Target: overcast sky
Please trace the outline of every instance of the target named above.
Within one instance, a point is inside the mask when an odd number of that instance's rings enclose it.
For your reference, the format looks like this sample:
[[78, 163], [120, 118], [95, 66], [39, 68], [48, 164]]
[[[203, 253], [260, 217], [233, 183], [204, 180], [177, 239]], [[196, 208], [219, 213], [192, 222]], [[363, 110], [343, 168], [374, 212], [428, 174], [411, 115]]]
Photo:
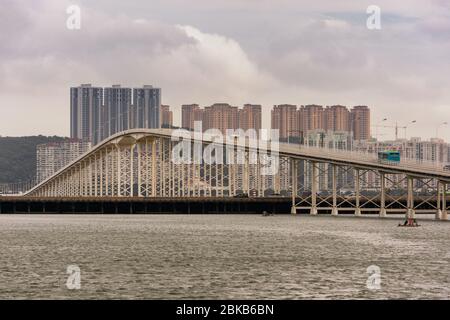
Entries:
[[[172, 106], [176, 125], [180, 120], [180, 106], [184, 103], [197, 103], [203, 106], [218, 102], [226, 102], [238, 106], [248, 103], [262, 104], [265, 115], [264, 125], [269, 125], [270, 110], [274, 104], [369, 105], [372, 110], [374, 125], [388, 117], [387, 126], [397, 122], [402, 125], [417, 119], [417, 124], [409, 127], [406, 134], [428, 138], [435, 136], [438, 124], [450, 120], [450, 0], [370, 0], [309, 1], [297, 0], [162, 0], [85, 0], [0, 0], [0, 135], [56, 134], [69, 135], [69, 87], [85, 83], [106, 86], [119, 83], [128, 86], [155, 85], [163, 89], [163, 103]], [[381, 30], [370, 30], [366, 28], [367, 7], [372, 4], [381, 7]], [[68, 30], [66, 8], [73, 3], [81, 8], [81, 30]], [[450, 141], [450, 125], [440, 127], [439, 135]], [[382, 129], [380, 138], [392, 138], [394, 129]]]

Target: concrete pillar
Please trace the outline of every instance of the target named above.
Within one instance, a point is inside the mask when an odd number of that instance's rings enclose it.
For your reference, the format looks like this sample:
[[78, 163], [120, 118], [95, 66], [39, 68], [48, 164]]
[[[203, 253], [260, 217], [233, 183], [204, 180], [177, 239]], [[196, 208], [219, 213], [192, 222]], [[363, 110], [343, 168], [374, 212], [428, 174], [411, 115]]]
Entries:
[[383, 218], [387, 216], [387, 213], [385, 205], [386, 205], [386, 189], [385, 174], [384, 172], [380, 172], [380, 184], [381, 192], [380, 207], [380, 211], [379, 216]]
[[359, 169], [355, 169], [355, 179], [356, 177], [355, 184], [355, 215], [357, 216], [361, 216], [360, 199], [360, 171]]
[[116, 181], [117, 185], [117, 195], [118, 197], [122, 196], [121, 187], [121, 164], [120, 166], [121, 158], [120, 160], [121, 156], [120, 146], [118, 145], [116, 145], [117, 161], [116, 165], [117, 167], [117, 173], [116, 171], [117, 177]]
[[138, 165], [137, 171], [138, 179], [138, 186], [137, 184], [138, 192], [138, 197], [142, 197], [142, 174], [142, 142], [137, 144], [137, 153], [138, 161], [137, 165]]
[[444, 196], [445, 198], [445, 189], [443, 189], [443, 184], [441, 181], [437, 181], [437, 204], [436, 208], [437, 208], [435, 215], [435, 219], [438, 220], [440, 220], [442, 216], [443, 212], [442, 210], [443, 208], [443, 204], [442, 200]]
[[442, 204], [442, 209], [441, 220], [448, 220], [447, 202], [446, 200], [447, 194], [446, 196], [447, 186], [446, 182], [444, 182], [442, 183], [443, 187]]
[[338, 215], [337, 198], [337, 166], [333, 164], [332, 167], [332, 202], [333, 202], [332, 206], [332, 210], [331, 214], [332, 216], [336, 216]]
[[291, 171], [292, 191], [292, 201], [291, 214], [296, 215], [297, 213], [296, 203], [297, 189], [297, 162], [295, 159], [291, 159], [290, 164], [291, 162]]
[[408, 189], [407, 206], [406, 219], [410, 220], [411, 219], [415, 219], [414, 201], [413, 186], [414, 178], [408, 175], [407, 180]]
[[312, 169], [311, 192], [311, 207], [310, 214], [313, 215], [317, 215], [318, 213], [317, 204], [317, 200], [318, 180], [318, 170], [317, 163], [311, 161]]
[[130, 146], [130, 182], [129, 180], [130, 186], [130, 195], [128, 196], [133, 197], [134, 195], [134, 150], [136, 145], [134, 144]]

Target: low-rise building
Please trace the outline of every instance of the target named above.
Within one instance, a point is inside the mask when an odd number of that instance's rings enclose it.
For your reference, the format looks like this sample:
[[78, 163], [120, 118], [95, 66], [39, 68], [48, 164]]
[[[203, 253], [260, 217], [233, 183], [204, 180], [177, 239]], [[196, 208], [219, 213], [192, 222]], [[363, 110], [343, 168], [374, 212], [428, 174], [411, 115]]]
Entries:
[[92, 143], [76, 139], [69, 139], [61, 142], [42, 144], [37, 146], [37, 174], [36, 178], [38, 183], [53, 175], [62, 168], [79, 157], [90, 150]]

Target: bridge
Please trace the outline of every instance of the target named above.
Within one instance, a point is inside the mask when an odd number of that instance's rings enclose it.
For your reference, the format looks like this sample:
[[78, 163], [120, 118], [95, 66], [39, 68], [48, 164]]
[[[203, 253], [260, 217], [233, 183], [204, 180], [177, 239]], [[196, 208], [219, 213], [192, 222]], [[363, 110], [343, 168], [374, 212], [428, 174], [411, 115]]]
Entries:
[[335, 215], [346, 212], [360, 215], [364, 212], [375, 213], [384, 218], [388, 213], [404, 213], [409, 218], [414, 218], [416, 213], [434, 213], [437, 219], [448, 220], [450, 175], [441, 165], [404, 159], [399, 163], [378, 162], [377, 155], [279, 143], [268, 139], [264, 141], [239, 135], [220, 139], [214, 134], [203, 134], [166, 129], [134, 129], [111, 136], [87, 153], [66, 166], [54, 175], [39, 183], [20, 198], [33, 202], [39, 199], [75, 199], [79, 201], [109, 199], [141, 201], [156, 199], [169, 199], [180, 202], [206, 201], [237, 202], [256, 201], [274, 203], [289, 200], [291, 214], [305, 211], [312, 215], [325, 212]]

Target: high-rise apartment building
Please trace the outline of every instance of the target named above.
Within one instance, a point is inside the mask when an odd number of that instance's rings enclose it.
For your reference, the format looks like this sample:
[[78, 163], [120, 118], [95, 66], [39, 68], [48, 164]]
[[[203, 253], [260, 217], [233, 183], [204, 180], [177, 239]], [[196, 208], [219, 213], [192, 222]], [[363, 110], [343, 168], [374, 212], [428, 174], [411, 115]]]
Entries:
[[116, 133], [128, 130], [130, 127], [130, 108], [132, 101], [132, 92], [131, 88], [123, 88], [119, 85], [113, 85], [112, 87], [104, 88], [104, 111], [103, 113], [104, 117], [102, 122], [104, 134], [102, 138], [104, 139]]
[[301, 106], [299, 110], [299, 116], [300, 121], [299, 126], [299, 131], [304, 133], [309, 131], [316, 130], [325, 129], [324, 123], [325, 123], [323, 106], [317, 105], [307, 105], [305, 106]]
[[354, 140], [366, 140], [370, 138], [370, 109], [366, 106], [356, 106], [350, 112], [347, 107], [340, 105], [328, 106], [325, 108], [319, 105], [309, 105], [301, 106], [298, 110], [295, 105], [280, 105], [274, 107], [272, 111], [272, 129], [278, 129], [280, 132], [280, 138], [285, 139], [289, 137], [296, 137], [305, 138], [309, 132], [323, 131], [328, 132], [353, 132]]
[[161, 89], [148, 85], [144, 85], [143, 88], [137, 88], [133, 89], [133, 96], [134, 118], [134, 128], [161, 128], [161, 121], [160, 117], [161, 113]]
[[211, 106], [204, 108], [203, 113], [203, 120], [202, 122], [203, 126], [203, 130], [216, 129], [220, 130], [225, 135], [227, 129], [238, 129], [239, 125], [239, 115], [238, 108], [225, 103], [218, 103]]
[[103, 88], [97, 87], [93, 87], [89, 84], [83, 84], [78, 87], [72, 87], [70, 90], [70, 106], [71, 122], [70, 126], [71, 134], [71, 138], [90, 141], [95, 145], [102, 139], [102, 123]]
[[297, 105], [291, 105], [285, 104], [275, 106], [271, 112], [271, 129], [279, 129], [279, 135], [280, 139], [287, 139], [290, 137], [300, 137], [300, 125], [299, 115], [297, 111]]
[[191, 104], [189, 105], [182, 105], [182, 128], [190, 130], [194, 130], [194, 123], [197, 121], [202, 121], [203, 114], [203, 110], [201, 109], [200, 108], [198, 104]]
[[332, 106], [327, 106], [324, 111], [324, 131], [345, 132], [351, 132], [350, 119], [350, 112], [347, 107], [340, 105], [336, 105]]
[[36, 166], [37, 170], [37, 182], [40, 182], [53, 175], [62, 168], [88, 151], [91, 147], [91, 143], [89, 142], [76, 139], [71, 139], [65, 141], [54, 143], [50, 143], [38, 145], [36, 150], [37, 160]]
[[161, 89], [150, 86], [145, 86], [142, 88], [123, 88], [119, 85], [115, 85], [107, 88], [93, 87], [89, 84], [82, 84], [81, 86], [71, 88], [70, 92], [71, 138], [89, 141], [94, 145], [114, 134], [132, 128], [160, 128], [161, 124]]
[[262, 106], [260, 105], [245, 104], [243, 108], [238, 111], [239, 124], [239, 128], [245, 130], [254, 129], [258, 133], [261, 128], [262, 124]]
[[262, 109], [260, 105], [245, 104], [242, 109], [225, 103], [217, 103], [202, 109], [196, 104], [186, 105], [182, 105], [182, 127], [189, 130], [194, 130], [194, 123], [201, 120], [203, 132], [209, 129], [219, 129], [224, 135], [228, 129], [241, 129], [246, 130], [251, 129], [255, 129], [258, 133], [262, 125]]
[[366, 106], [354, 106], [351, 111], [351, 130], [354, 135], [354, 140], [369, 140], [371, 136], [370, 125], [370, 109]]
[[170, 106], [166, 105], [161, 105], [161, 126], [164, 128], [171, 128], [173, 125], [173, 113], [174, 112], [170, 111]]

